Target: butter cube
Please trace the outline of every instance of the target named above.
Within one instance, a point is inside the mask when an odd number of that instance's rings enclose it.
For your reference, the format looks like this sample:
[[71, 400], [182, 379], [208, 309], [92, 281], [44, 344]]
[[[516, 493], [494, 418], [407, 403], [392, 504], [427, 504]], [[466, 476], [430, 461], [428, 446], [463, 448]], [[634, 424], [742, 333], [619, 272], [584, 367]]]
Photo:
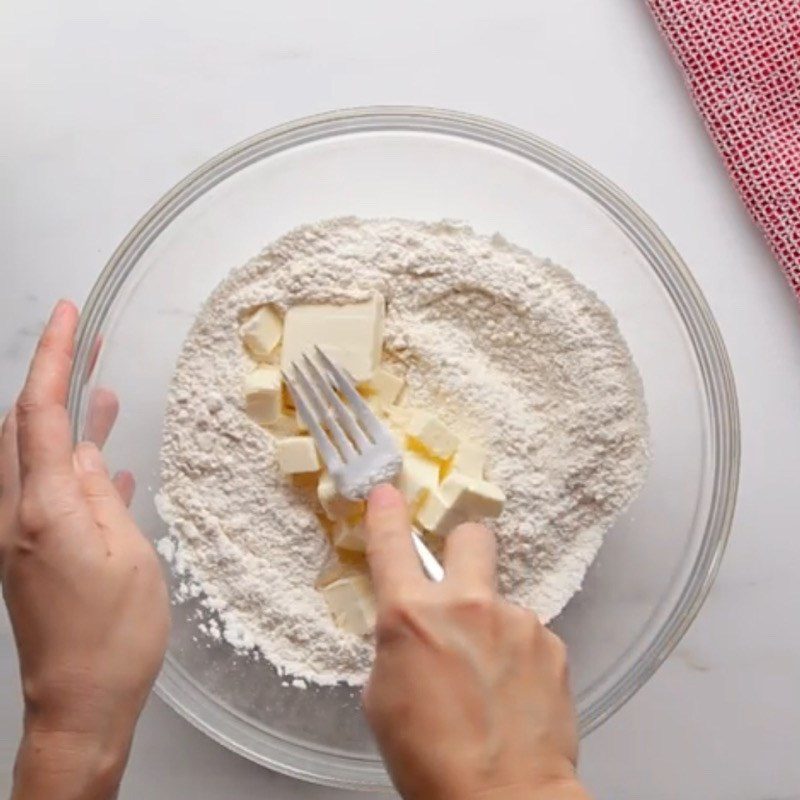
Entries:
[[384, 409], [382, 405], [376, 396], [366, 395], [364, 399], [366, 400], [368, 406], [369, 406], [376, 416], [380, 417], [384, 416]]
[[276, 312], [268, 306], [261, 306], [242, 323], [239, 330], [243, 343], [252, 356], [257, 360], [262, 361], [266, 360], [280, 341], [282, 333], [282, 321]]
[[402, 426], [398, 425], [397, 420], [390, 417], [390, 409], [398, 408], [395, 406], [389, 406], [382, 404], [375, 395], [367, 395], [366, 400], [368, 406], [372, 409], [376, 416], [386, 427], [400, 450], [404, 449], [406, 442], [406, 436]]
[[333, 532], [332, 536], [334, 546], [339, 549], [360, 552], [366, 552], [366, 536], [364, 527], [364, 523], [362, 519], [350, 520], [343, 519], [341, 520], [336, 520], [333, 526]]
[[438, 459], [446, 459], [453, 455], [457, 448], [459, 443], [458, 437], [453, 433], [434, 415], [427, 411], [415, 410], [412, 414], [406, 429], [407, 434], [428, 453]]
[[488, 517], [496, 517], [501, 514], [505, 500], [505, 495], [496, 485], [479, 478], [473, 478], [453, 471], [442, 483], [440, 487], [441, 494], [449, 504], [452, 509], [463, 515], [470, 520], [475, 520]]
[[437, 489], [439, 481], [439, 465], [421, 454], [406, 450], [403, 454], [403, 465], [397, 481], [397, 488], [404, 496], [411, 509], [415, 510], [424, 499], [427, 493]]
[[396, 443], [401, 450], [405, 449], [407, 444], [407, 438], [405, 430], [411, 417], [411, 411], [407, 408], [396, 406], [387, 406], [378, 408], [373, 407], [377, 414], [383, 417]]
[[376, 609], [374, 596], [369, 578], [365, 576], [346, 576], [320, 589], [335, 623], [341, 629], [356, 635], [364, 635], [369, 633], [374, 629], [376, 618]]
[[323, 472], [318, 483], [317, 493], [319, 501], [326, 515], [330, 520], [351, 519], [363, 514], [365, 507], [364, 500], [354, 500], [344, 497], [338, 493], [334, 482], [329, 473]]
[[294, 436], [282, 439], [277, 442], [276, 451], [279, 468], [285, 474], [291, 474], [315, 472], [319, 470], [321, 466], [317, 451], [313, 441], [310, 437], [302, 436]]
[[449, 471], [455, 471], [467, 476], [477, 478], [482, 478], [484, 474], [484, 470], [486, 459], [486, 451], [481, 447], [475, 443], [467, 440], [461, 440], [449, 466]]
[[371, 398], [367, 400], [368, 404], [376, 415], [384, 423], [397, 447], [401, 452], [405, 448], [406, 442], [406, 436], [402, 429], [397, 427], [386, 415], [386, 408], [380, 405]]
[[361, 383], [372, 378], [380, 362], [383, 338], [385, 306], [383, 297], [376, 292], [368, 301], [341, 305], [325, 304], [292, 306], [285, 315], [281, 364], [285, 371], [304, 354], [313, 353], [314, 347], [318, 346], [337, 364], [350, 373], [356, 382]]
[[369, 576], [368, 568], [363, 554], [358, 552], [330, 548], [315, 580], [314, 587], [319, 590], [332, 583], [343, 578], [361, 575]]
[[388, 405], [383, 410], [384, 415], [392, 428], [401, 431], [405, 431], [410, 423], [415, 410], [407, 407], [394, 405]]
[[436, 535], [445, 535], [454, 527], [466, 521], [475, 521], [488, 517], [497, 517], [501, 513], [506, 497], [499, 488], [489, 482], [452, 472], [436, 490], [429, 492], [416, 514], [415, 518], [423, 528]]
[[433, 534], [441, 536], [446, 534], [455, 526], [467, 520], [450, 507], [449, 501], [445, 499], [438, 488], [428, 492], [415, 514], [415, 519], [424, 529]]
[[277, 421], [281, 414], [281, 372], [277, 367], [269, 366], [259, 366], [246, 375], [244, 385], [244, 390], [247, 412], [250, 417], [260, 425], [268, 425]]
[[403, 432], [389, 426], [389, 432], [394, 442], [398, 449], [402, 451], [406, 443], [406, 437]]
[[396, 402], [402, 391], [405, 385], [405, 380], [382, 368], [378, 368], [366, 386], [367, 393], [370, 397], [370, 400], [379, 410]]
[[304, 432], [299, 428], [294, 414], [289, 414], [284, 410], [279, 415], [275, 422], [269, 424], [270, 430], [278, 435], [287, 436], [295, 436], [300, 433]]

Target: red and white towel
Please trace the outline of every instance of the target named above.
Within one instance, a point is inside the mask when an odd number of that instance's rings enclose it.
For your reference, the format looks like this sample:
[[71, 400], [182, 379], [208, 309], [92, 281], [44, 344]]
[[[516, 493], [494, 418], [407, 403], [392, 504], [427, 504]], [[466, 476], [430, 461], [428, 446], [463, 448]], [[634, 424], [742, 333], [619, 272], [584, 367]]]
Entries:
[[649, 0], [650, 6], [682, 70], [695, 101], [739, 191], [752, 216], [760, 226], [797, 295], [800, 299], [800, 0]]

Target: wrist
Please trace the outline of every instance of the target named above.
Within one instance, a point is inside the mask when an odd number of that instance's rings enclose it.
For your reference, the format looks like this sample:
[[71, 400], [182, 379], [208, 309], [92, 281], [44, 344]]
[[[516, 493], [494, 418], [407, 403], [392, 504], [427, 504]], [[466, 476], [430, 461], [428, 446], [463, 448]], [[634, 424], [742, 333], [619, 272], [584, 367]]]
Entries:
[[16, 759], [12, 800], [85, 800], [112, 800], [116, 795], [127, 760], [130, 744], [130, 735], [105, 735], [92, 731], [59, 730], [31, 725], [26, 719], [25, 730]]
[[564, 778], [562, 779], [555, 779], [545, 782], [510, 784], [483, 791], [470, 796], [470, 800], [592, 800], [577, 778]]
[[519, 785], [504, 787], [475, 796], [475, 800], [592, 800], [578, 781], [573, 781], [561, 781], [545, 785], [538, 785], [534, 787], [523, 785]]
[[569, 778], [571, 779], [557, 780], [537, 788], [528, 796], [529, 800], [591, 800], [590, 796], [583, 786], [577, 778]]

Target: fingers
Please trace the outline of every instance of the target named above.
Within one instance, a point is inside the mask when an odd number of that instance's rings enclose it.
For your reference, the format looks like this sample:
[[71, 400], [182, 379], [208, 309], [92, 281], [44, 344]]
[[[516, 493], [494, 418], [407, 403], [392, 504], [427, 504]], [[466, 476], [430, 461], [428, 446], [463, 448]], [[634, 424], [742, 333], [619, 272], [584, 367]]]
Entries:
[[128, 471], [119, 471], [114, 476], [112, 481], [122, 501], [126, 507], [129, 507], [135, 492], [135, 477]]
[[19, 488], [18, 464], [16, 440], [16, 411], [12, 408], [4, 417], [0, 434], [0, 572], [1, 574], [4, 555], [9, 544], [12, 528], [12, 520], [15, 514]]
[[98, 387], [92, 391], [89, 402], [86, 426], [83, 436], [85, 440], [93, 442], [98, 448], [102, 448], [116, 420], [119, 410], [119, 402], [117, 396], [112, 390], [102, 387]]
[[95, 338], [91, 347], [88, 362], [87, 375], [91, 376], [93, 373], [102, 347], [103, 341], [102, 337], [99, 333]]
[[444, 565], [447, 583], [468, 590], [478, 589], [496, 591], [496, 542], [494, 534], [483, 525], [475, 523], [464, 523], [455, 528], [448, 536], [445, 543]]
[[114, 531], [127, 524], [129, 519], [126, 506], [117, 487], [109, 475], [102, 454], [92, 442], [82, 442], [75, 449], [75, 466], [83, 493], [96, 523], [103, 529]]
[[8, 503], [13, 502], [12, 498], [18, 493], [18, 484], [19, 480], [18, 469], [16, 409], [12, 408], [4, 417], [0, 437], [0, 499]]
[[17, 404], [17, 426], [20, 471], [23, 479], [31, 472], [72, 472], [72, 446], [68, 416], [65, 406], [73, 354], [74, 340], [78, 322], [78, 311], [72, 303], [60, 301], [56, 306], [40, 340], [29, 370], [28, 377]]
[[377, 599], [379, 604], [393, 597], [406, 588], [425, 579], [411, 539], [409, 515], [404, 498], [395, 488], [387, 484], [382, 484], [372, 490], [368, 498], [365, 524], [367, 543], [367, 555]]

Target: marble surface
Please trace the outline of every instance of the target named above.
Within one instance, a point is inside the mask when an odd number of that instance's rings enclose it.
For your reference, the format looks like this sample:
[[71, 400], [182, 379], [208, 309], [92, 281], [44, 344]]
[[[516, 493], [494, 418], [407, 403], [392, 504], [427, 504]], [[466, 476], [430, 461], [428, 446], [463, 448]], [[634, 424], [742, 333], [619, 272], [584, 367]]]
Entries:
[[[391, 6], [362, 0], [229, 3], [142, 0], [135, 4], [7, 0], [0, 11], [0, 83], [4, 110], [0, 146], [0, 409], [12, 402], [32, 345], [53, 300], [64, 294], [82, 302], [106, 259], [137, 218], [176, 180], [224, 147], [268, 126], [320, 110], [373, 103], [409, 103], [448, 107], [489, 115], [535, 132], [582, 157], [622, 186], [657, 220], [691, 266], [717, 317], [734, 363], [743, 421], [742, 482], [732, 539], [715, 587], [689, 634], [652, 680], [620, 713], [584, 741], [581, 768], [598, 798], [668, 800], [799, 800], [800, 639], [798, 635], [800, 540], [800, 422], [800, 310], [732, 189], [644, 5], [630, 0], [408, 2]], [[209, 741], [154, 698], [144, 713], [121, 798], [138, 798], [344, 798], [352, 795], [293, 782], [244, 761]], [[15, 660], [7, 619], [0, 613], [0, 794], [7, 793], [19, 726]]]

